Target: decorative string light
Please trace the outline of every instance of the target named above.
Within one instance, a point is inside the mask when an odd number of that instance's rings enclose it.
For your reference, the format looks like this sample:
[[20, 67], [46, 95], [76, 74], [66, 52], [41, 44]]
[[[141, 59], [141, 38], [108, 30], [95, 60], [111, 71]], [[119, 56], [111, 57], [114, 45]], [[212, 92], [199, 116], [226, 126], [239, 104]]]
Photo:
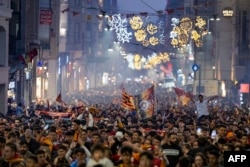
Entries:
[[191, 19], [187, 17], [185, 17], [181, 19], [180, 22], [180, 28], [185, 31], [191, 31], [193, 27], [193, 24]]
[[130, 21], [131, 28], [134, 30], [138, 30], [142, 28], [143, 24], [143, 22], [140, 16], [135, 16], [131, 18]]
[[191, 39], [195, 40], [193, 41], [198, 41], [201, 36], [196, 30], [193, 30], [191, 34]]
[[145, 69], [149, 69], [153, 68], [157, 65], [158, 65], [162, 63], [170, 61], [168, 53], [164, 52], [166, 53], [159, 53], [158, 56], [155, 52], [152, 56], [151, 55], [145, 63], [144, 67]]
[[127, 19], [125, 18], [123, 19], [120, 14], [116, 14], [114, 15], [113, 15], [109, 21], [109, 25], [111, 30], [115, 30], [117, 36], [117, 40], [120, 42], [124, 43], [126, 42], [130, 42], [130, 41], [132, 38], [132, 32], [128, 32], [127, 25]]
[[151, 69], [160, 64], [170, 61], [169, 54], [165, 52], [163, 53], [157, 53], [159, 54], [154, 53], [147, 58], [144, 57], [139, 54], [129, 54], [125, 57], [128, 62], [128, 67], [135, 70], [147, 69]]
[[154, 35], [156, 32], [157, 34], [158, 28], [157, 26], [152, 24], [148, 24], [147, 27], [147, 31], [150, 35]]
[[[117, 39], [118, 41], [123, 43], [127, 42], [129, 43], [133, 37], [137, 42], [141, 43], [144, 47], [148, 47], [149, 45], [154, 46], [158, 45], [159, 44], [165, 44], [164, 27], [164, 22], [162, 21], [157, 22], [159, 23], [153, 23], [152, 19], [149, 17], [133, 16], [129, 19], [125, 18], [122, 18], [121, 14], [115, 14], [110, 18], [109, 23], [110, 29], [116, 32]], [[128, 27], [128, 23], [131, 28], [131, 31], [129, 31]]]
[[149, 38], [149, 41], [151, 45], [155, 46], [159, 44], [159, 39], [153, 36]]
[[196, 18], [196, 21], [195, 26], [199, 28], [200, 29], [204, 29], [202, 28], [206, 25], [206, 21], [202, 18], [199, 16]]
[[142, 29], [138, 29], [140, 30], [137, 30], [134, 34], [135, 37], [138, 42], [142, 42], [146, 39], [147, 35], [146, 31]]
[[173, 18], [171, 19], [173, 28], [171, 32], [170, 31], [171, 44], [173, 47], [177, 47], [181, 49], [185, 48], [191, 40], [193, 40], [196, 46], [199, 47], [203, 46], [202, 37], [208, 34], [208, 32], [206, 29], [206, 22], [202, 17], [198, 16], [196, 16], [194, 24], [193, 22], [190, 18], [186, 17], [185, 17], [181, 19]]

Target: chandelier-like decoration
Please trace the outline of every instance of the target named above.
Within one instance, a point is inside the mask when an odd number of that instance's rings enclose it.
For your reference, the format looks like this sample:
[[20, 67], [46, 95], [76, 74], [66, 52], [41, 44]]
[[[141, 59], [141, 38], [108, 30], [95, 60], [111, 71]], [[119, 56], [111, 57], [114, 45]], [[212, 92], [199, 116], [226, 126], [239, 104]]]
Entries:
[[146, 58], [143, 56], [139, 54], [129, 54], [124, 58], [126, 59], [128, 63], [128, 67], [135, 70], [150, 69], [151, 69], [155, 67], [160, 64], [170, 61], [170, 59], [168, 53], [164, 52], [165, 53], [154, 53]]
[[191, 40], [195, 42], [196, 47], [201, 47], [203, 44], [202, 40], [203, 36], [207, 35], [208, 32], [206, 28], [206, 22], [202, 17], [198, 16], [195, 19], [195, 21], [192, 20], [188, 17], [184, 17], [180, 20], [176, 18], [172, 18], [172, 24], [171, 24], [173, 27], [171, 33], [170, 31], [171, 44], [173, 47], [184, 48], [186, 47]]
[[119, 14], [114, 14], [109, 21], [109, 24], [110, 28], [116, 32], [117, 40], [120, 42], [125, 43], [125, 42], [129, 43], [133, 37], [137, 42], [138, 42], [142, 44], [144, 47], [148, 47], [149, 45], [154, 46], [158, 45], [159, 44], [165, 44], [164, 27], [164, 22], [162, 21], [157, 22], [159, 23], [155, 23], [149, 18], [151, 17], [134, 16], [130, 18], [124, 18]]

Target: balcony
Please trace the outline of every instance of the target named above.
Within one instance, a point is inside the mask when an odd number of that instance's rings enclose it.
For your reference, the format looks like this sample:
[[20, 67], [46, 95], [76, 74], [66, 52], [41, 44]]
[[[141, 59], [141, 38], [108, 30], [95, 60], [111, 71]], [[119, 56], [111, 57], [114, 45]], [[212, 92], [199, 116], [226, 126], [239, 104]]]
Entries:
[[11, 11], [10, 7], [10, 1], [12, 0], [0, 0], [0, 17], [11, 18], [12, 9]]

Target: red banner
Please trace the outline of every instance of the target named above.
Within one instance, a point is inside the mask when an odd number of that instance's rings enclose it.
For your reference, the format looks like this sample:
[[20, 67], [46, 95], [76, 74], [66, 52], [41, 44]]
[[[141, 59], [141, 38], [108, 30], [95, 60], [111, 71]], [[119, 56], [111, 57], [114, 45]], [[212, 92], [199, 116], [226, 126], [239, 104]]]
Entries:
[[53, 117], [69, 117], [73, 114], [72, 113], [62, 112], [54, 112], [42, 111], [38, 111], [38, 109], [35, 113], [38, 115], [45, 115]]
[[48, 9], [43, 9], [41, 10], [40, 11], [40, 24], [50, 25], [52, 22], [52, 11]]

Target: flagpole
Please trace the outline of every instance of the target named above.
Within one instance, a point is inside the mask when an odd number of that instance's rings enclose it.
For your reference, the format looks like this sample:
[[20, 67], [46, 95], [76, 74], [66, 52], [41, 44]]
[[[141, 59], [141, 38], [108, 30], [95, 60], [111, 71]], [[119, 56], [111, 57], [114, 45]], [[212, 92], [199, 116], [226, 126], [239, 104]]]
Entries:
[[157, 102], [156, 93], [156, 85], [157, 85], [155, 81], [154, 82], [154, 114], [152, 115], [157, 115], [158, 106]]

